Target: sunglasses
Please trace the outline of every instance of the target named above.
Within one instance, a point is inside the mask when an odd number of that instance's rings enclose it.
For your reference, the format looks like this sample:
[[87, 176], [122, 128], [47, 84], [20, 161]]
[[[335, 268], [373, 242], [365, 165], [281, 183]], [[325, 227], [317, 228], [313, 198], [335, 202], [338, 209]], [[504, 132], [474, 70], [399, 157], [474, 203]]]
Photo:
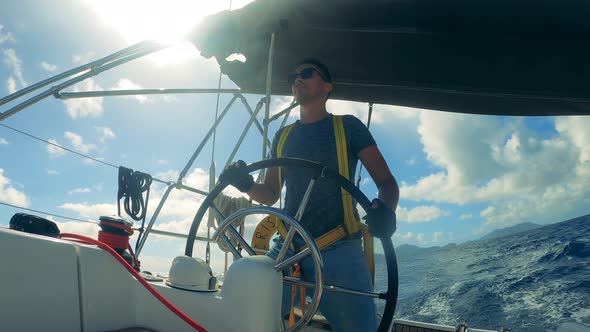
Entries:
[[322, 74], [316, 69], [312, 67], [309, 67], [302, 70], [298, 73], [294, 73], [288, 76], [288, 81], [289, 85], [293, 85], [298, 77], [300, 77], [305, 80], [312, 78], [313, 74], [314, 71], [318, 73], [321, 78], [325, 81], [327, 81], [326, 80]]

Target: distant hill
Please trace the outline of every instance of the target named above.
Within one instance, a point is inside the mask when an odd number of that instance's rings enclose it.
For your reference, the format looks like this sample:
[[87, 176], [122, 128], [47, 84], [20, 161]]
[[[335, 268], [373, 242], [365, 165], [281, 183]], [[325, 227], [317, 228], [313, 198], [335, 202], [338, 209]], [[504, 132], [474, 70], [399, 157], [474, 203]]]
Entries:
[[544, 226], [530, 222], [524, 222], [526, 223], [521, 223], [514, 226], [509, 227], [495, 230], [488, 234], [480, 238], [479, 240], [488, 240], [493, 239], [511, 235], [530, 230], [538, 228]]

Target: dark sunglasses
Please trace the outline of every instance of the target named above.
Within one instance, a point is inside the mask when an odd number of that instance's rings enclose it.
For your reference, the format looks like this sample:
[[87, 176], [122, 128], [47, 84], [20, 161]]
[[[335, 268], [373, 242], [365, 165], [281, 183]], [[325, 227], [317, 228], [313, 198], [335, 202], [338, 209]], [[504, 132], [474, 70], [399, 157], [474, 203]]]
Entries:
[[294, 73], [288, 76], [288, 81], [289, 85], [293, 85], [298, 77], [300, 77], [305, 80], [310, 79], [313, 75], [314, 71], [318, 73], [321, 78], [325, 81], [326, 81], [322, 74], [316, 69], [312, 67], [309, 67], [302, 70], [298, 73]]

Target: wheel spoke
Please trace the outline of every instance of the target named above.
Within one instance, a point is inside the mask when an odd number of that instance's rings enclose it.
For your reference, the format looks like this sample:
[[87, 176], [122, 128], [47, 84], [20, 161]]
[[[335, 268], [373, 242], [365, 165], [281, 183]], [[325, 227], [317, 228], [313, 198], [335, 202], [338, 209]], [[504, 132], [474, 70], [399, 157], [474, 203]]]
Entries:
[[249, 245], [239, 233], [233, 226], [234, 225], [229, 225], [229, 230], [233, 237], [238, 240], [238, 241], [242, 246], [248, 253], [249, 255], [253, 256], [257, 255], [253, 248]]
[[304, 212], [309, 200], [312, 191], [316, 181], [315, 178], [312, 178], [309, 183], [305, 193], [299, 206], [296, 214], [295, 219], [300, 222]]
[[225, 217], [220, 210], [216, 207], [214, 203], [211, 203], [210, 208], [219, 216], [220, 220], [225, 220]]
[[[380, 298], [381, 294], [378, 293], [361, 291], [343, 287], [335, 286], [327, 284], [324, 284], [322, 288], [326, 291], [351, 295], [372, 297], [373, 298]], [[293, 277], [285, 276], [283, 278], [284, 281], [289, 283], [307, 287], [315, 287], [315, 283], [304, 281]]]
[[275, 271], [281, 271], [311, 255], [311, 251], [307, 248], [295, 255], [279, 263], [274, 267]]
[[275, 261], [275, 264], [278, 265], [282, 262], [287, 252], [295, 234], [296, 234], [296, 230], [294, 227], [290, 227], [290, 228], [286, 237], [284, 240], [282, 247]]
[[242, 258], [242, 256], [227, 237], [224, 233], [220, 233], [219, 236], [224, 242], [228, 248], [232, 253], [236, 259]]

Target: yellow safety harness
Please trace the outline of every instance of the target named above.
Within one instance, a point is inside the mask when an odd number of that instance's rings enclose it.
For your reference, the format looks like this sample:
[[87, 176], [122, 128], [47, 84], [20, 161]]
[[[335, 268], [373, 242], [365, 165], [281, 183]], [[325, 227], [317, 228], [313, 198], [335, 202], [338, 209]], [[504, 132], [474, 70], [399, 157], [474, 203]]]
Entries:
[[[340, 240], [348, 237], [362, 231], [363, 235], [364, 252], [371, 275], [373, 284], [375, 276], [374, 247], [374, 242], [373, 237], [369, 234], [367, 226], [362, 224], [354, 212], [352, 201], [352, 196], [342, 187], [341, 191], [344, 213], [344, 223], [319, 237], [315, 240], [318, 247], [321, 250]], [[269, 250], [269, 241], [276, 230], [284, 239], [288, 232], [282, 220], [278, 220], [274, 216], [270, 216], [263, 219], [256, 228], [252, 240], [252, 247], [261, 254]], [[350, 175], [348, 161], [348, 153], [346, 137], [342, 116], [333, 115], [333, 122], [338, 162], [339, 174], [350, 181]], [[277, 157], [281, 157], [286, 140], [295, 124], [291, 124], [284, 129], [279, 138], [277, 146]], [[279, 186], [282, 186], [282, 177], [281, 166], [278, 170]], [[294, 301], [296, 289], [294, 284], [293, 289], [292, 302]], [[291, 310], [290, 321], [293, 321], [293, 310]], [[298, 270], [293, 277], [299, 277], [300, 272]], [[302, 298], [304, 298], [305, 291], [302, 288]], [[304, 308], [304, 300], [301, 307]]]

